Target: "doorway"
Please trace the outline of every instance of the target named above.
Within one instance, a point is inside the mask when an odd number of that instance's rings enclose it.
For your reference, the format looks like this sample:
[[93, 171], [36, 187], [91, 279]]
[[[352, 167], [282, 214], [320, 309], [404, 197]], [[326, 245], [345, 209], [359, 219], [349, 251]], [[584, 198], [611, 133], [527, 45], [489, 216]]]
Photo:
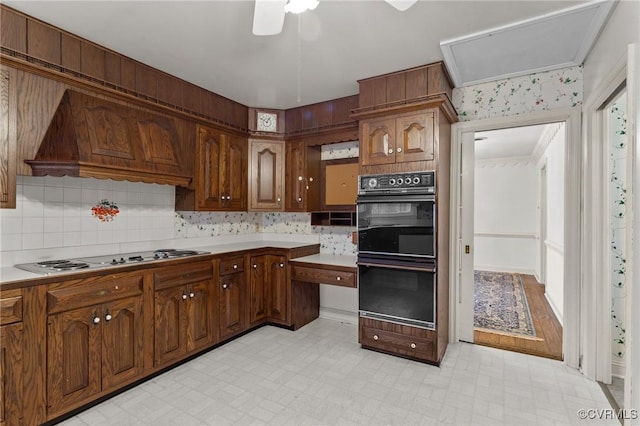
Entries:
[[[473, 161], [473, 173], [466, 173], [462, 179], [462, 192], [473, 190], [473, 206], [467, 204], [462, 212], [463, 226], [473, 230], [472, 250], [466, 256], [473, 258], [473, 271], [462, 268], [462, 285], [473, 285], [474, 316], [473, 343], [555, 359], [562, 359], [562, 329], [564, 234], [564, 122], [478, 132], [474, 133], [473, 159], [463, 155], [462, 162]], [[550, 266], [547, 272], [542, 271], [543, 264]], [[547, 191], [547, 179], [552, 187]]]
[[[578, 332], [580, 291], [579, 287], [580, 265], [580, 171], [579, 163], [580, 155], [580, 115], [577, 109], [566, 109], [534, 113], [525, 116], [503, 117], [454, 124], [452, 151], [452, 211], [457, 212], [451, 227], [452, 238], [456, 241], [450, 253], [451, 262], [450, 266], [456, 273], [452, 275], [451, 295], [451, 323], [450, 334], [453, 341], [474, 341], [473, 308], [475, 300], [472, 280], [474, 267], [473, 254], [477, 254], [473, 226], [463, 219], [473, 211], [474, 196], [469, 197], [469, 191], [463, 191], [463, 183], [474, 171], [473, 162], [465, 161], [465, 157], [473, 154], [476, 133], [510, 128], [553, 123], [564, 123], [563, 135], [565, 141], [562, 158], [564, 172], [561, 178], [566, 190], [564, 194], [564, 210], [561, 214], [565, 226], [561, 231], [564, 243], [564, 258], [561, 266], [562, 292], [572, 297], [562, 297], [561, 306], [563, 328], [561, 353], [565, 363], [577, 369], [579, 358], [579, 336]], [[547, 260], [547, 275], [551, 267]], [[549, 173], [549, 168], [547, 164], [547, 178]]]

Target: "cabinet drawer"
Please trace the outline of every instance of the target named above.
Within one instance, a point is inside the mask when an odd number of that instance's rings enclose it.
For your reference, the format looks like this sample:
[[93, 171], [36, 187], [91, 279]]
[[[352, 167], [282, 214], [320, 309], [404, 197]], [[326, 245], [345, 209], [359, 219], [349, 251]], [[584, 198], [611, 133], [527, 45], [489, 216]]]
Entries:
[[233, 257], [235, 258], [225, 259], [220, 261], [220, 270], [219, 274], [222, 276], [227, 274], [244, 271], [244, 257]]
[[420, 337], [402, 334], [390, 331], [364, 326], [360, 327], [360, 343], [363, 345], [407, 356], [429, 360], [435, 360], [435, 341], [428, 337]]
[[184, 265], [168, 268], [154, 273], [154, 282], [156, 290], [169, 287], [196, 282], [210, 280], [213, 276], [213, 266], [211, 262], [203, 262], [194, 264]]
[[99, 277], [70, 281], [63, 283], [50, 285], [47, 294], [47, 306], [49, 314], [111, 301], [127, 297], [141, 295], [143, 292], [143, 277], [139, 274], [124, 274], [120, 275], [110, 275], [107, 277]]
[[23, 313], [23, 298], [21, 289], [3, 291], [0, 297], [0, 325], [9, 324], [22, 321]]
[[293, 265], [292, 268], [292, 279], [298, 281], [337, 285], [356, 288], [356, 274], [353, 272], [329, 269], [315, 268]]

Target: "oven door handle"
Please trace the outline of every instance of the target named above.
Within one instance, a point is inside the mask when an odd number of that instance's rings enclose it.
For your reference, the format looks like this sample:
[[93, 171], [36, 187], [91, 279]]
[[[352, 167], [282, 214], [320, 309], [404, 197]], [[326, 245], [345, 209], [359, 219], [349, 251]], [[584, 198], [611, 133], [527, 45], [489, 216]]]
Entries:
[[385, 268], [392, 269], [419, 271], [436, 273], [436, 267], [413, 266], [390, 264], [379, 263], [361, 262], [357, 262], [357, 266], [364, 266]]

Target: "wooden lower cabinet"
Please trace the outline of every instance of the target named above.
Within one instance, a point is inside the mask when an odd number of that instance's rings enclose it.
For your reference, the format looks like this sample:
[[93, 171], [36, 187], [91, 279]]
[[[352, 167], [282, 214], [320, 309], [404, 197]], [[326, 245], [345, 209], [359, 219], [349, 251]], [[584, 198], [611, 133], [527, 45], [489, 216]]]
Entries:
[[49, 316], [47, 337], [48, 341], [47, 378], [48, 412], [50, 416], [87, 401], [95, 395], [139, 376], [143, 370], [143, 324], [142, 297], [137, 296], [102, 304], [76, 308]]
[[437, 332], [433, 330], [365, 318], [359, 318], [359, 341], [363, 347], [434, 364], [439, 364], [441, 360], [438, 359], [436, 347], [437, 343]]
[[219, 312], [219, 332], [220, 340], [224, 340], [246, 330], [247, 326], [246, 308], [246, 279], [244, 263], [245, 263], [243, 255], [226, 259], [220, 261], [219, 274], [220, 274], [218, 290]]
[[0, 425], [19, 425], [23, 424], [22, 393], [22, 359], [23, 337], [23, 325], [21, 322], [13, 324], [0, 326]]
[[213, 262], [202, 262], [189, 266], [166, 268], [154, 273], [155, 293], [155, 332], [154, 366], [160, 366], [181, 358], [188, 354], [213, 344], [216, 338], [216, 321], [214, 297]]
[[250, 316], [250, 325], [256, 325], [266, 320], [284, 325], [289, 325], [288, 320], [288, 302], [287, 260], [286, 256], [276, 255], [261, 255], [257, 256], [252, 256], [250, 260], [251, 267], [249, 288], [250, 292], [249, 302]]

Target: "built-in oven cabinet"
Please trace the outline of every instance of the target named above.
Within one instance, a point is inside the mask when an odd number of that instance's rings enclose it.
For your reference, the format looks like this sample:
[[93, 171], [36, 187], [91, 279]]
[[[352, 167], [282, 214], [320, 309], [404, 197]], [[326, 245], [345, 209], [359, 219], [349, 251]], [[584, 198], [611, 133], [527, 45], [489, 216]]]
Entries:
[[217, 317], [216, 312], [213, 264], [210, 260], [209, 261], [160, 269], [154, 272], [154, 335], [155, 339], [154, 352], [154, 366], [158, 367], [179, 359], [191, 353], [204, 348], [214, 343], [217, 336]]
[[124, 273], [76, 280], [50, 285], [47, 290], [47, 417], [52, 418], [92, 400], [99, 395], [141, 377], [144, 367], [143, 275], [139, 273]]
[[384, 321], [380, 321], [367, 318], [360, 318], [359, 325], [359, 340], [362, 346], [371, 349], [402, 356], [417, 360], [435, 364], [439, 364], [441, 360], [438, 357], [436, 348], [437, 346], [437, 331]]
[[365, 119], [360, 121], [360, 165], [367, 166], [412, 162], [419, 161], [433, 161], [435, 156], [435, 149], [434, 145], [435, 137], [434, 133], [437, 109], [387, 116], [379, 118]]

